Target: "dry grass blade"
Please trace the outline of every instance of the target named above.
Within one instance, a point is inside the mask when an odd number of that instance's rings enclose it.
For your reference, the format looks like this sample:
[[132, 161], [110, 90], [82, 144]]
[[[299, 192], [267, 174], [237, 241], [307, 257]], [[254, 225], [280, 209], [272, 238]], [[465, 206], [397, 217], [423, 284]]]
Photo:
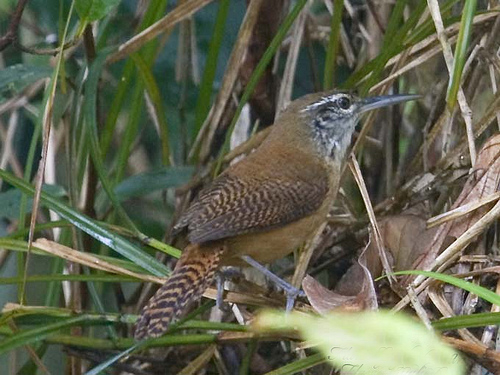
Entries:
[[[487, 110], [481, 119], [475, 124], [474, 128], [475, 138], [480, 137], [490, 126], [492, 122], [496, 119], [496, 115], [500, 109], [500, 91], [495, 96], [490, 103], [487, 104]], [[457, 160], [459, 160], [464, 152], [466, 152], [466, 142], [461, 140], [455, 149], [447, 154], [446, 157], [439, 161], [436, 166], [439, 169], [445, 169], [457, 163]]]
[[205, 350], [197, 357], [192, 361], [183, 369], [177, 375], [192, 375], [196, 374], [211, 360], [215, 353], [217, 346], [215, 345], [211, 345]]
[[293, 86], [296, 70], [297, 62], [303, 37], [305, 24], [308, 17], [310, 2], [308, 2], [304, 7], [293, 27], [291, 34], [291, 43], [289, 49], [287, 60], [278, 96], [278, 102], [276, 108], [276, 114], [278, 115], [289, 103], [291, 99]]
[[303, 280], [310, 262], [312, 256], [314, 251], [318, 246], [322, 238], [323, 232], [326, 226], [326, 222], [324, 222], [316, 231], [312, 239], [306, 243], [303, 250], [300, 255], [298, 262], [297, 262], [292, 280], [292, 285], [299, 287]]
[[410, 302], [415, 311], [420, 319], [425, 325], [427, 329], [432, 330], [432, 328], [430, 318], [427, 312], [420, 301], [412, 286], [411, 285], [407, 287], [407, 294], [410, 300]]
[[[430, 266], [435, 267], [441, 266], [445, 263], [458, 256], [458, 252], [471, 242], [475, 236], [485, 230], [485, 227], [476, 227], [477, 223], [486, 217], [480, 218], [489, 207], [482, 207], [453, 222], [447, 223], [440, 227], [429, 247], [429, 251], [418, 263], [415, 268], [428, 270]], [[467, 203], [474, 205], [481, 199], [497, 192], [500, 181], [500, 136], [497, 135], [490, 138], [481, 149], [478, 156], [475, 173], [469, 175], [468, 179], [459, 196], [451, 208], [456, 209]], [[442, 248], [444, 242], [447, 237], [456, 238], [461, 241], [451, 245], [454, 247], [448, 249], [436, 258]], [[468, 232], [474, 226], [478, 232]], [[470, 237], [463, 237], [466, 232]], [[483, 225], [489, 225], [486, 221]], [[443, 263], [435, 263], [439, 261]]]
[[351, 155], [349, 162], [349, 167], [361, 193], [367, 212], [373, 232], [374, 239], [377, 247], [382, 265], [386, 274], [389, 275], [388, 278], [392, 285], [396, 278], [392, 275], [392, 270], [386, 255], [381, 236], [379, 227], [378, 226], [369, 195], [358, 163], [353, 153]]
[[435, 226], [443, 224], [449, 221], [458, 219], [470, 213], [487, 204], [491, 203], [500, 199], [500, 192], [497, 192], [488, 196], [475, 201], [473, 201], [456, 208], [439, 215], [433, 217], [427, 220], [427, 228], [431, 228]]
[[[447, 301], [443, 294], [442, 288], [438, 288], [435, 284], [426, 290], [428, 290], [428, 294], [430, 299], [434, 305], [445, 318], [456, 316], [453, 312], [453, 310]], [[468, 341], [477, 345], [481, 345], [481, 343], [469, 330], [465, 329], [458, 329], [457, 332], [463, 339]]]
[[[18, 127], [19, 112], [17, 109], [12, 111], [11, 115], [8, 122], [8, 128], [6, 134], [4, 133], [3, 129], [4, 128], [0, 129], [0, 133], [1, 141], [4, 146], [0, 158], [0, 169], [6, 169], [9, 164], [12, 167], [18, 177], [22, 176], [22, 170], [19, 163], [12, 146], [13, 138], [15, 134]], [[3, 181], [0, 181], [0, 188], [2, 187]]]
[[224, 157], [223, 160], [224, 163], [228, 163], [239, 156], [250, 153], [254, 149], [260, 146], [264, 140], [268, 135], [272, 129], [269, 127], [258, 132], [246, 141], [228, 152]]
[[[411, 49], [404, 52], [409, 51], [411, 59], [408, 63], [392, 73], [387, 77], [370, 88], [370, 92], [375, 92], [375, 90], [383, 86], [388, 82], [421, 65], [442, 51], [442, 45], [434, 45], [438, 39], [437, 35], [433, 34], [414, 45]], [[448, 35], [448, 44], [453, 45], [457, 40], [457, 36], [459, 29], [461, 23], [457, 22], [444, 29], [445, 34]], [[489, 22], [497, 16], [495, 13], [489, 13], [485, 14], [480, 14], [475, 16], [473, 22], [476, 26]], [[399, 61], [402, 54], [399, 54], [387, 61], [386, 68], [396, 64]], [[367, 77], [360, 81], [363, 82]]]
[[[21, 356], [12, 351], [10, 364], [0, 363], [0, 373], [59, 371], [61, 363], [67, 362], [67, 375], [82, 375], [88, 363], [101, 363], [90, 372], [135, 372], [142, 374], [232, 372], [236, 363], [241, 373], [296, 373], [305, 372], [326, 373], [328, 353], [294, 352], [300, 337], [292, 332], [273, 334], [246, 332], [261, 308], [283, 310], [287, 301], [282, 292], [270, 291], [247, 274], [226, 285], [222, 297], [232, 308], [223, 311], [212, 307], [219, 294], [214, 285], [205, 290], [202, 303], [168, 334], [147, 344], [143, 353], [131, 352], [134, 314], [163, 281], [177, 260], [151, 256], [151, 251], [162, 250], [174, 255], [188, 243], [191, 229], [179, 233], [172, 229], [213, 179], [223, 169], [262, 145], [284, 107], [291, 99], [335, 86], [366, 96], [421, 92], [422, 100], [365, 114], [361, 134], [352, 136], [353, 152], [362, 151], [362, 159], [349, 155], [350, 176], [343, 179], [339, 195], [321, 224], [277, 265], [292, 285], [302, 287], [309, 299], [299, 299], [294, 307], [301, 321], [318, 311], [356, 312], [354, 319], [342, 325], [379, 338], [390, 331], [411, 344], [415, 339], [393, 322], [378, 335], [357, 315], [379, 306], [406, 310], [415, 320], [464, 340], [448, 340], [468, 357], [469, 373], [478, 375], [480, 366], [500, 375], [500, 355], [492, 349], [497, 333], [495, 323], [500, 283], [499, 229], [500, 207], [500, 115], [499, 4], [494, 2], [432, 0], [387, 2], [340, 0], [220, 0], [139, 1], [135, 2], [101, 1], [108, 8], [85, 23], [80, 0], [73, 1], [77, 13], [57, 6], [59, 0], [24, 2], [27, 9], [18, 25], [18, 39], [11, 43], [0, 71], [0, 233], [5, 250], [0, 249], [0, 305], [5, 305], [3, 332], [9, 336], [0, 347], [15, 345], [26, 353]], [[308, 158], [280, 160], [281, 149], [291, 153], [313, 145], [302, 137], [318, 132], [331, 107], [320, 105], [310, 118], [293, 113], [284, 126], [306, 125], [305, 134], [283, 131], [286, 136], [298, 135], [297, 142], [283, 142], [284, 148], [268, 149], [260, 165], [241, 173], [262, 185], [259, 172], [272, 172], [285, 194], [267, 201], [267, 188], [262, 194], [266, 211], [291, 204], [302, 192], [288, 196], [288, 167], [294, 188], [295, 169], [309, 166]], [[68, 328], [64, 334], [39, 334], [51, 329], [41, 314], [63, 321], [71, 310], [84, 318], [86, 324]], [[10, 310], [26, 275], [29, 306]], [[248, 220], [247, 209], [260, 211], [261, 197], [255, 200], [242, 192], [247, 208], [233, 212]], [[53, 42], [52, 35], [63, 35], [64, 23], [77, 25], [68, 41]], [[30, 224], [31, 268], [22, 269], [27, 247]], [[89, 305], [107, 320], [90, 322], [96, 314], [84, 314]], [[335, 337], [334, 329], [322, 328], [318, 337]], [[441, 272], [440, 277], [416, 278], [428, 270]], [[15, 15], [17, 2], [9, 1], [5, 13]], [[142, 229], [138, 236], [122, 227], [125, 223]], [[430, 357], [416, 356], [415, 367], [427, 364]], [[379, 342], [367, 347], [369, 357], [380, 359], [372, 350]], [[33, 56], [39, 53], [60, 54], [56, 58]], [[316, 172], [305, 178], [315, 183]], [[11, 330], [9, 319], [20, 326]], [[101, 158], [95, 148], [107, 151]], [[238, 252], [237, 237], [231, 248]]]
[[[453, 69], [453, 54], [452, 49], [445, 32], [439, 6], [437, 0], [428, 0], [428, 5], [436, 28], [437, 36], [442, 46], [443, 54], [450, 77]], [[472, 111], [466, 99], [462, 88], [460, 84], [458, 95], [458, 100], [461, 113], [466, 125], [466, 130], [470, 156], [471, 158], [472, 166], [474, 166], [476, 159], [476, 149], [474, 141], [474, 136], [472, 124]]]
[[[56, 66], [50, 83], [48, 95], [42, 119], [42, 130], [43, 128], [41, 159], [38, 167], [36, 184], [35, 185], [35, 193], [33, 199], [33, 204], [28, 237], [28, 251], [26, 257], [25, 264], [24, 277], [20, 293], [21, 303], [24, 303], [26, 282], [31, 249], [33, 241], [35, 228], [40, 201], [43, 182], [48, 153], [52, 123], [52, 119], [58, 79], [64, 59], [64, 50], [58, 54]], [[69, 21], [73, 10], [74, 2], [72, 2], [69, 12], [69, 16], [65, 26], [61, 41], [61, 44], [64, 45], [69, 25]]]
[[[56, 83], [53, 82], [44, 111], [42, 123], [43, 129], [43, 140], [41, 157], [40, 162], [36, 176], [35, 193], [33, 200], [33, 208], [30, 223], [28, 239], [28, 252], [26, 256], [24, 278], [22, 286], [21, 299], [21, 303], [24, 303], [25, 295], [24, 295], [30, 257], [31, 249], [33, 242], [35, 226], [36, 225], [38, 209], [40, 202], [41, 193], [47, 159], [49, 142], [50, 140], [50, 134], [52, 123], [52, 115], [54, 103], [54, 99], [56, 90]], [[53, 80], [57, 80], [57, 76], [55, 76]]]
[[[460, 252], [478, 236], [482, 233], [496, 220], [500, 217], [500, 202], [499, 200], [491, 210], [487, 212], [484, 216], [473, 225], [458, 238], [438, 256], [434, 262], [430, 265], [429, 270], [433, 270], [442, 271], [442, 269], [447, 262], [458, 257]], [[424, 276], [418, 276], [413, 283], [414, 287], [420, 285], [427, 278]]]
[[81, 252], [55, 242], [42, 238], [41, 238], [33, 243], [35, 247], [46, 252], [66, 260], [90, 267], [96, 269], [116, 274], [130, 276], [144, 281], [162, 284], [165, 282], [165, 278], [160, 278], [144, 274], [137, 273], [112, 264], [96, 257], [90, 254]]
[[197, 136], [194, 144], [190, 153], [191, 158], [194, 152], [203, 138], [204, 143], [200, 152], [202, 160], [209, 152], [209, 146], [226, 107], [226, 104], [230, 98], [246, 51], [255, 25], [258, 19], [259, 10], [264, 0], [255, 0], [250, 2], [246, 13], [238, 34], [236, 43], [233, 48], [231, 55], [229, 59], [219, 93], [212, 107], [213, 110], [210, 113]]
[[187, 0], [181, 4], [161, 19], [156, 22], [118, 47], [118, 51], [111, 55], [106, 61], [110, 64], [116, 62], [139, 50], [142, 46], [156, 37], [192, 15], [200, 9], [214, 0]]

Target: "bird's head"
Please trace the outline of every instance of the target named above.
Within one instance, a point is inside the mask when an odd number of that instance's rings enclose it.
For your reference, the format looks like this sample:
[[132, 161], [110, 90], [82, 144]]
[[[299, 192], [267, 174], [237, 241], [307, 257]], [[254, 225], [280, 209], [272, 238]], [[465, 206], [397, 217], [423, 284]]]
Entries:
[[311, 136], [321, 155], [337, 159], [343, 159], [350, 144], [355, 127], [362, 113], [378, 108], [421, 98], [419, 95], [403, 94], [360, 98], [352, 94], [343, 92], [325, 92], [307, 95], [291, 103], [283, 113], [284, 117], [298, 116], [296, 118], [305, 132]]

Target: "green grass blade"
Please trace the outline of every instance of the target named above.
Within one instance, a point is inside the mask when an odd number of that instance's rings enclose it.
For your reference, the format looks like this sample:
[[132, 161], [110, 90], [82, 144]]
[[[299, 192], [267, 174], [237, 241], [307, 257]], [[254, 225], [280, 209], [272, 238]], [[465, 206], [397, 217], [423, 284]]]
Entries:
[[[102, 134], [101, 142], [102, 146], [102, 155], [107, 155], [113, 137], [120, 111], [124, 104], [126, 98], [129, 91], [134, 72], [134, 64], [132, 60], [128, 59], [125, 66], [109, 111], [106, 120]], [[164, 15], [165, 9], [167, 4], [167, 0], [156, 1], [150, 2], [140, 26], [137, 28], [137, 32], [142, 31]], [[150, 48], [148, 45], [144, 48]], [[154, 47], [154, 43], [150, 44]]]
[[298, 0], [295, 4], [293, 8], [287, 16], [273, 38], [258, 64], [253, 72], [243, 93], [230, 125], [226, 134], [224, 145], [220, 153], [215, 171], [217, 175], [222, 163], [223, 155], [228, 152], [229, 146], [230, 138], [234, 128], [244, 106], [250, 98], [253, 91], [259, 81], [267, 66], [269, 64], [293, 23], [307, 2], [307, 0]]
[[327, 90], [335, 87], [335, 71], [338, 52], [340, 39], [340, 32], [342, 24], [343, 0], [334, 0], [333, 5], [333, 14], [331, 20], [331, 29], [327, 51], [325, 62], [324, 80], [323, 85], [324, 89]]
[[116, 88], [114, 97], [108, 112], [101, 136], [101, 152], [103, 156], [107, 155], [109, 148], [110, 148], [117, 122], [121, 108], [130, 89], [131, 80], [134, 72], [134, 65], [132, 60], [128, 60], [125, 65], [122, 75], [117, 88]]
[[[353, 89], [361, 80], [370, 75], [360, 91], [365, 95], [371, 87], [378, 81], [378, 77], [385, 67], [386, 63], [393, 57], [408, 47], [403, 45], [403, 43], [409, 33], [417, 24], [427, 5], [426, 0], [419, 0], [418, 4], [412, 11], [410, 16], [401, 27], [393, 31], [392, 27], [388, 27], [384, 41], [384, 46], [378, 56], [365, 64], [357, 71], [350, 76], [345, 82], [341, 84], [341, 88], [346, 89]], [[394, 15], [390, 17], [396, 19], [401, 8], [399, 7], [393, 11]], [[390, 39], [388, 35], [392, 36]]]
[[[47, 282], [76, 281], [85, 282], [89, 281], [98, 282], [127, 282], [136, 281], [138, 280], [130, 276], [122, 276], [118, 275], [97, 273], [95, 274], [55, 274], [51, 273], [46, 275], [32, 275], [27, 277], [26, 282]], [[15, 284], [22, 282], [22, 277], [7, 277], [3, 278], [0, 278], [0, 285]]]
[[[410, 33], [405, 41], [405, 46], [412, 46], [418, 42], [431, 35], [435, 33], [435, 25], [433, 20], [431, 17], [427, 17], [427, 19], [421, 23]], [[440, 5], [440, 11], [443, 16], [443, 23], [446, 28], [448, 26], [457, 20], [455, 16], [447, 17], [443, 15], [449, 13], [452, 8], [459, 0], [448, 0]]]
[[129, 355], [133, 352], [137, 350], [140, 350], [144, 344], [141, 342], [139, 342], [134, 345], [105, 361], [84, 374], [85, 375], [97, 375], [101, 373], [103, 371], [107, 369], [115, 363], [125, 357]]
[[195, 136], [197, 135], [209, 111], [213, 84], [216, 72], [218, 56], [224, 35], [224, 31], [229, 8], [230, 0], [221, 0], [219, 3], [219, 7], [215, 22], [214, 32], [210, 41], [209, 50], [207, 55], [205, 68], [203, 74], [200, 86], [199, 94], [196, 106], [195, 117]]
[[111, 184], [108, 179], [102, 156], [100, 152], [101, 148], [99, 143], [96, 119], [96, 108], [98, 84], [101, 70], [102, 70], [105, 60], [109, 51], [105, 51], [99, 54], [90, 68], [88, 78], [85, 87], [85, 96], [83, 108], [85, 118], [88, 128], [87, 134], [90, 147], [90, 154], [96, 170], [102, 185], [120, 218], [133, 230], [138, 232], [135, 225], [125, 212], [114, 192]]
[[[50, 222], [37, 224], [35, 227], [35, 231], [33, 232], [37, 233], [41, 231], [49, 229], [70, 227], [71, 224], [68, 221], [64, 220], [60, 220], [56, 221], [52, 221]], [[28, 233], [28, 229], [21, 229], [23, 230], [18, 230], [11, 233], [4, 237], [5, 238], [21, 238], [25, 237]]]
[[33, 329], [17, 332], [13, 335], [5, 339], [0, 342], [0, 355], [22, 346], [30, 345], [43, 340], [48, 336], [57, 332], [64, 328], [68, 328], [72, 326], [78, 325], [84, 321], [86, 317], [84, 316], [80, 316], [75, 318], [65, 319], [55, 323], [43, 325], [40, 327]]
[[452, 75], [450, 78], [447, 94], [447, 103], [449, 110], [453, 109], [457, 100], [457, 96], [462, 78], [462, 74], [466, 59], [466, 53], [470, 42], [470, 38], [472, 31], [473, 20], [476, 10], [477, 0], [466, 0], [462, 14], [461, 23], [457, 42], [454, 57]]
[[495, 305], [500, 306], [500, 295], [497, 294], [483, 287], [467, 281], [458, 278], [453, 276], [448, 275], [435, 272], [426, 271], [418, 270], [409, 270], [407, 271], [402, 271], [394, 272], [393, 275], [419, 275], [424, 276], [438, 280], [455, 286], [474, 294]]
[[490, 325], [500, 325], [500, 312], [489, 312], [487, 313], [478, 313], [470, 315], [463, 315], [440, 319], [440, 320], [432, 322], [433, 328], [443, 331], [448, 330], [454, 330], [463, 328], [467, 328], [482, 327]]
[[[105, 245], [111, 248], [139, 266], [157, 276], [161, 277], [169, 273], [168, 268], [143, 251], [139, 248], [120, 236], [115, 234], [104, 228], [92, 219], [78, 212], [45, 192], [42, 191], [41, 197], [41, 201], [47, 208], [51, 209], [80, 229]], [[0, 177], [30, 196], [34, 194], [34, 189], [31, 185], [9, 173], [0, 169]]]
[[155, 110], [159, 125], [161, 145], [162, 149], [162, 161], [165, 166], [170, 165], [170, 157], [168, 127], [165, 111], [159, 89], [150, 67], [139, 54], [132, 54], [131, 57], [135, 64], [144, 85], [148, 93]]
[[304, 358], [300, 359], [275, 370], [267, 373], [264, 375], [293, 375], [325, 362], [326, 360], [321, 353], [317, 353]]

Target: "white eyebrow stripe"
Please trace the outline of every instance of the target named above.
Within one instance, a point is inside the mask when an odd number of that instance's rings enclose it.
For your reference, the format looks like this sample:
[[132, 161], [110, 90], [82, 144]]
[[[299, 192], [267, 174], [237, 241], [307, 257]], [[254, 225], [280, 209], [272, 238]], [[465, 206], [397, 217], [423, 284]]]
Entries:
[[332, 101], [335, 97], [339, 96], [338, 94], [334, 94], [330, 96], [323, 97], [318, 101], [311, 104], [306, 107], [300, 112], [306, 112], [327, 103]]

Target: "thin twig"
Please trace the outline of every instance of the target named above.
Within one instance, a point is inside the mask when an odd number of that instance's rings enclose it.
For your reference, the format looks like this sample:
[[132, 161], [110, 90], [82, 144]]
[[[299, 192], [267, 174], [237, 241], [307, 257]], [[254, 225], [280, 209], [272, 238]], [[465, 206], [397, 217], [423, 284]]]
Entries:
[[19, 0], [10, 22], [9, 27], [5, 35], [0, 38], [0, 52], [2, 51], [15, 41], [17, 40], [17, 37], [19, 25], [23, 12], [28, 0]]
[[161, 19], [130, 39], [126, 42], [119, 46], [118, 51], [112, 55], [107, 59], [107, 63], [111, 64], [124, 58], [141, 48], [143, 45], [174, 26], [211, 2], [213, 0], [188, 0], [177, 7]]

